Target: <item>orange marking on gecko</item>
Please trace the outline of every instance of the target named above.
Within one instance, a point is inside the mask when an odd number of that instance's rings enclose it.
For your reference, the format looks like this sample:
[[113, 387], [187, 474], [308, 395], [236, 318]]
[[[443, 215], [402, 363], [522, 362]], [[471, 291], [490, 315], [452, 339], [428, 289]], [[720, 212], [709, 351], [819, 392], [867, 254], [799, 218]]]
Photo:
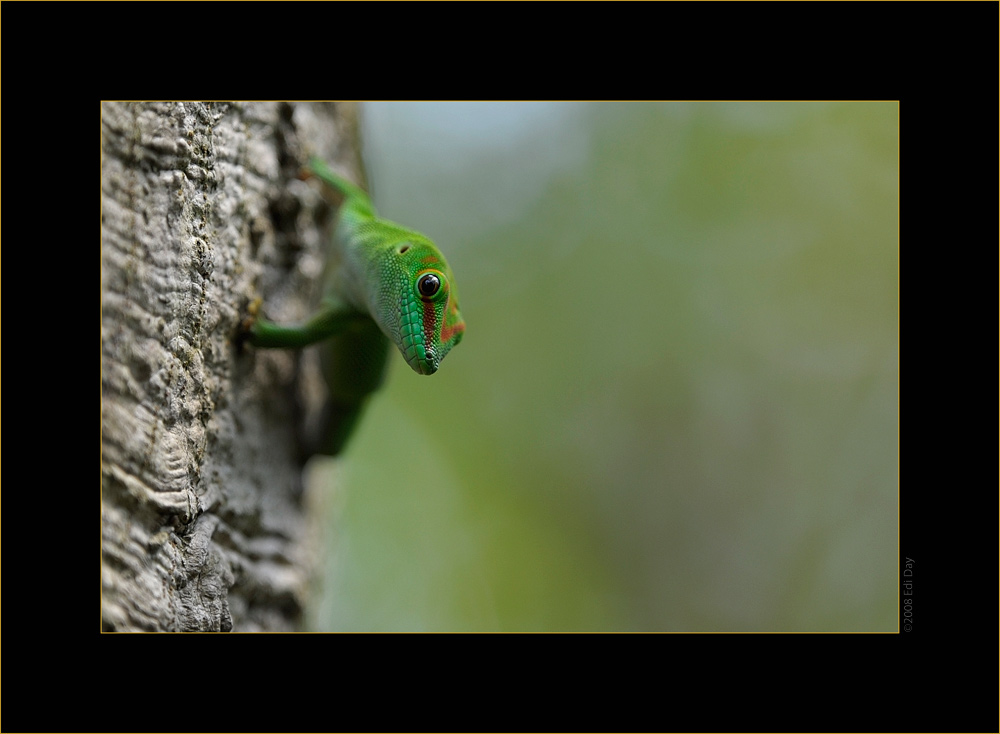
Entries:
[[435, 327], [437, 319], [433, 303], [425, 301], [423, 303], [423, 328], [425, 339], [425, 349], [429, 349], [435, 345], [431, 342], [432, 336], [435, 332]]
[[457, 307], [454, 301], [450, 299], [449, 302], [448, 314], [455, 322], [453, 326], [448, 326], [447, 322], [442, 326], [441, 335], [441, 341], [446, 343], [451, 340], [455, 334], [464, 332], [465, 328], [464, 322], [457, 318]]

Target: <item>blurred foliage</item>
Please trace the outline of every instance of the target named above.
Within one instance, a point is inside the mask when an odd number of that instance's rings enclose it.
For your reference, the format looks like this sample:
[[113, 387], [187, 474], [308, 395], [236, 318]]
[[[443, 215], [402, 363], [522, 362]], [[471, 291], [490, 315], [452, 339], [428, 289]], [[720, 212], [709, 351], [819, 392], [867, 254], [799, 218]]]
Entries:
[[381, 103], [365, 107], [366, 158], [379, 212], [429, 234], [446, 254], [459, 282], [468, 334], [434, 377], [417, 376], [397, 358], [387, 388], [375, 398], [329, 492], [336, 493], [331, 561], [314, 617], [317, 628], [334, 630], [891, 631], [897, 620], [898, 250], [898, 106], [894, 103], [462, 103]]

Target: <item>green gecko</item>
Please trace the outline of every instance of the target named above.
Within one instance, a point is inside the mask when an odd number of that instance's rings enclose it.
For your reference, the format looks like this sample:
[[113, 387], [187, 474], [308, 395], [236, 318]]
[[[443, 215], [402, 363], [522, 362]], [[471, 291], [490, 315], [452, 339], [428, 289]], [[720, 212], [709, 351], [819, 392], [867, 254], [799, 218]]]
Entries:
[[434, 243], [424, 235], [378, 217], [367, 193], [333, 172], [320, 158], [312, 157], [302, 176], [317, 178], [343, 195], [336, 227], [327, 255], [323, 295], [319, 309], [301, 326], [282, 326], [258, 318], [248, 327], [247, 342], [258, 348], [298, 348], [322, 341], [321, 364], [329, 395], [325, 417], [326, 435], [316, 452], [334, 456], [340, 453], [357, 422], [367, 397], [381, 386], [385, 377], [390, 341], [394, 343], [412, 369], [422, 375], [434, 374], [449, 351], [461, 341], [465, 330], [453, 273]]

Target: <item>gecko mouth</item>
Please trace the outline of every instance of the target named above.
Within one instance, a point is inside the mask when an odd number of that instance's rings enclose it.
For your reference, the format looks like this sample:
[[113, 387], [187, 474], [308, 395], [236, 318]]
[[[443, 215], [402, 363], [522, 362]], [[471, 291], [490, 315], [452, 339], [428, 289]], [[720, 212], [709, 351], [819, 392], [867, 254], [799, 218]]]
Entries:
[[407, 363], [413, 370], [422, 375], [430, 375], [435, 373], [438, 369], [440, 361], [432, 351], [425, 351], [422, 347], [418, 348], [414, 346], [408, 349], [404, 354]]

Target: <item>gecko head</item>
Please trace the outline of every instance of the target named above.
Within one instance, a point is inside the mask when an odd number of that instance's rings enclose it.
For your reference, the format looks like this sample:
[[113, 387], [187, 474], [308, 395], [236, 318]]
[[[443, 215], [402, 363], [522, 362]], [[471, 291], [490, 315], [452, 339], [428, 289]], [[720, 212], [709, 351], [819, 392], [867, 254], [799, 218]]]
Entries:
[[419, 374], [428, 375], [435, 373], [448, 352], [461, 341], [465, 330], [465, 324], [460, 311], [457, 290], [452, 272], [441, 254], [431, 242], [407, 241], [395, 246], [394, 252], [403, 275], [398, 314], [399, 329], [389, 329], [394, 342], [411, 368]]

